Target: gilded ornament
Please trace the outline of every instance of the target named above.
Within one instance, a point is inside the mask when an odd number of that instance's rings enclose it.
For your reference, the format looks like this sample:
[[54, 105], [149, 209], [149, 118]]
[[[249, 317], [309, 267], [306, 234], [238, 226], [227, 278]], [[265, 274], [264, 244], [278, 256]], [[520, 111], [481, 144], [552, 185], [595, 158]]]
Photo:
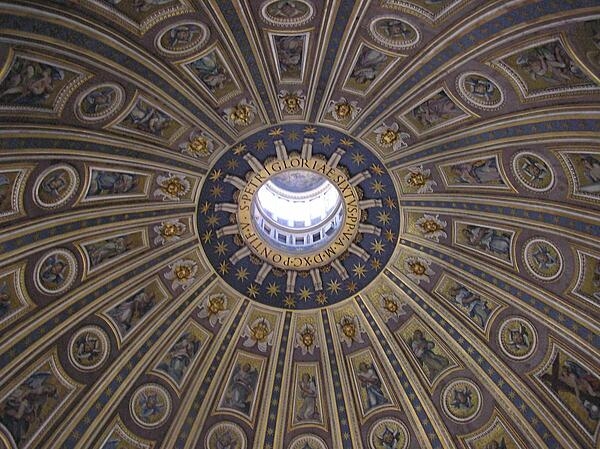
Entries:
[[389, 126], [384, 123], [374, 130], [375, 138], [377, 144], [384, 148], [392, 147], [396, 151], [408, 146], [406, 140], [410, 138], [410, 134], [399, 130], [399, 125], [395, 122]]

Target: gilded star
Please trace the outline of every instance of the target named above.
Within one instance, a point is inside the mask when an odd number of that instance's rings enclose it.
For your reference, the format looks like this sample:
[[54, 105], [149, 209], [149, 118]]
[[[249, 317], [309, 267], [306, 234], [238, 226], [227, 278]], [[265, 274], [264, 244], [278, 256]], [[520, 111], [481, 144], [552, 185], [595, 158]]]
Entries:
[[389, 196], [385, 199], [385, 204], [388, 208], [393, 209], [394, 209], [397, 207], [396, 200]]
[[208, 216], [206, 220], [206, 224], [211, 227], [213, 227], [219, 224], [220, 219], [219, 218], [216, 214], [212, 213], [212, 214]]
[[232, 170], [236, 169], [239, 165], [239, 161], [236, 159], [229, 159], [227, 162], [227, 168], [231, 170]]
[[203, 243], [210, 243], [213, 235], [213, 231], [211, 230], [206, 230], [202, 235], [202, 239]]
[[327, 297], [324, 292], [319, 292], [316, 297], [315, 300], [319, 305], [324, 305], [326, 302], [327, 304]]
[[236, 279], [239, 281], [245, 281], [248, 277], [248, 271], [245, 267], [242, 267], [238, 268], [235, 275], [236, 275]]
[[209, 191], [211, 195], [212, 196], [216, 198], [220, 198], [223, 193], [223, 187], [219, 185], [214, 185]]
[[395, 238], [395, 234], [392, 230], [388, 229], [387, 229], [384, 234], [385, 237], [387, 241], [393, 241]]
[[292, 131], [288, 133], [288, 139], [293, 142], [297, 140], [298, 140], [299, 137], [298, 132], [294, 131]]
[[356, 282], [352, 281], [350, 281], [347, 286], [346, 288], [349, 293], [354, 293], [357, 289], [358, 288]]
[[311, 298], [310, 297], [312, 293], [311, 292], [308, 288], [304, 287], [303, 286], [299, 293], [300, 297], [303, 301], [306, 301]]
[[246, 149], [246, 145], [244, 144], [238, 144], [237, 146], [233, 148], [233, 151], [235, 155], [241, 155]]
[[383, 242], [381, 240], [375, 239], [374, 242], [371, 243], [371, 248], [374, 253], [379, 254], [380, 254], [385, 251], [385, 247]]
[[383, 175], [384, 171], [382, 167], [378, 164], [373, 163], [370, 168], [371, 170], [375, 175], [379, 176]]
[[390, 215], [388, 212], [384, 211], [380, 211], [379, 213], [378, 211], [377, 218], [378, 222], [385, 225], [389, 223], [390, 221]]
[[371, 188], [374, 192], [379, 194], [385, 190], [384, 184], [379, 180], [375, 180], [372, 184], [371, 182]]
[[354, 152], [351, 157], [353, 162], [357, 165], [360, 165], [364, 163], [365, 158], [363, 154], [358, 152]]
[[267, 145], [267, 144], [266, 140], [262, 139], [261, 139], [257, 141], [255, 145], [255, 149], [258, 151], [261, 151], [265, 149]]
[[273, 129], [270, 131], [269, 132], [269, 136], [274, 137], [278, 137], [282, 135], [283, 135], [283, 129], [280, 127]]
[[219, 265], [218, 271], [223, 275], [227, 274], [229, 271], [229, 263], [226, 261], [221, 261]]
[[214, 248], [216, 253], [220, 256], [224, 256], [227, 253], [228, 247], [227, 243], [223, 242], [217, 242], [217, 244]]
[[341, 287], [339, 282], [337, 279], [331, 280], [333, 281], [328, 282], [327, 287], [328, 291], [329, 291], [333, 294], [337, 294], [339, 291]]
[[248, 287], [247, 292], [248, 296], [254, 299], [255, 299], [259, 292], [259, 288], [257, 285], [253, 284], [252, 284]]
[[220, 169], [216, 169], [214, 170], [213, 170], [210, 176], [210, 180], [214, 182], [218, 181], [222, 175], [222, 170]]
[[354, 143], [351, 139], [346, 138], [342, 138], [341, 140], [340, 138], [340, 144], [347, 147], [352, 147]]
[[353, 265], [353, 269], [352, 270], [355, 275], [356, 276], [360, 279], [364, 277], [366, 273], [366, 268], [362, 263], [358, 263]]
[[280, 286], [275, 283], [274, 282], [269, 284], [267, 288], [267, 292], [271, 297], [274, 296], [278, 295], [280, 292], [279, 287]]
[[324, 135], [320, 137], [319, 141], [322, 145], [326, 146], [330, 146], [332, 144], [333, 140], [331, 136], [329, 135]]
[[296, 306], [296, 302], [292, 295], [287, 295], [284, 300], [284, 306], [289, 308], [293, 308]]
[[381, 261], [378, 260], [380, 259], [374, 258], [370, 261], [370, 264], [372, 269], [377, 271], [381, 269], [382, 265]]
[[316, 127], [310, 126], [308, 126], [303, 129], [304, 134], [313, 135], [317, 133], [317, 131]]
[[207, 214], [211, 207], [211, 203], [207, 201], [205, 201], [200, 208], [201, 213], [206, 214]]

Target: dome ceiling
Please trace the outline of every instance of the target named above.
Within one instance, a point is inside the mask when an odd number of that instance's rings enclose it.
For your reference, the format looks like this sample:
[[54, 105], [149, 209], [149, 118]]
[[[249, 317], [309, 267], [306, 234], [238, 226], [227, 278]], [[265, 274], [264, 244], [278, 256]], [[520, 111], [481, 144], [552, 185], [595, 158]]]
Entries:
[[[597, 448], [600, 443], [600, 242], [600, 9], [594, 0], [542, 1], [382, 0], [378, 1], [104, 0], [0, 1], [0, 447], [15, 448], [402, 449], [458, 449]], [[300, 256], [261, 238], [249, 210], [256, 190], [268, 178], [291, 167], [321, 173], [342, 192], [345, 212], [336, 237]]]

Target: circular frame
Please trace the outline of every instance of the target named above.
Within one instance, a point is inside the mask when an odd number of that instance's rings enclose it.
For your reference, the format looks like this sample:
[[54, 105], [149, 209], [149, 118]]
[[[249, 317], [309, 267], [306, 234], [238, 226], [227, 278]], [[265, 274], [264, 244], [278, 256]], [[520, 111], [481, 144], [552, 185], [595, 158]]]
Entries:
[[[482, 407], [482, 398], [481, 391], [477, 384], [466, 378], [460, 378], [462, 379], [457, 379], [448, 384], [443, 390], [440, 398], [441, 404], [445, 414], [454, 421], [464, 423], [476, 419]], [[453, 387], [457, 387], [458, 386], [468, 386], [473, 390], [478, 397], [478, 402], [474, 411], [468, 417], [460, 418], [451, 412], [448, 405], [449, 396]]]
[[[503, 91], [498, 84], [487, 75], [476, 71], [463, 72], [459, 77], [456, 78], [456, 90], [460, 93], [461, 97], [471, 105], [481, 109], [491, 111], [500, 109], [504, 104], [505, 100], [505, 96]], [[478, 101], [474, 99], [470, 93], [466, 90], [464, 86], [466, 78], [471, 75], [474, 75], [485, 79], [492, 84], [499, 91], [500, 99], [495, 103], [487, 103], [484, 101]]]
[[368, 439], [370, 449], [378, 449], [383, 446], [378, 447], [375, 442], [375, 432], [377, 428], [383, 425], [387, 428], [388, 424], [395, 427], [399, 427], [399, 430], [404, 437], [405, 442], [403, 446], [396, 448], [399, 449], [405, 449], [409, 447], [410, 441], [410, 434], [406, 425], [402, 422], [398, 420], [394, 419], [382, 419], [374, 423], [369, 430]]
[[302, 16], [294, 19], [277, 18], [270, 16], [267, 12], [267, 8], [272, 4], [281, 0], [270, 0], [263, 3], [260, 8], [261, 19], [267, 23], [279, 27], [298, 27], [304, 25], [312, 20], [315, 14], [315, 9], [311, 2], [303, 0], [296, 0], [308, 6], [308, 12]]
[[[93, 123], [103, 121], [115, 114], [123, 106], [125, 99], [125, 89], [116, 83], [100, 83], [86, 90], [79, 94], [74, 104], [75, 114], [80, 121]], [[87, 95], [98, 89], [103, 88], [104, 87], [109, 87], [115, 89], [116, 98], [112, 105], [107, 109], [101, 113], [87, 114], [82, 111], [81, 105]]]
[[[192, 20], [182, 20], [162, 29], [156, 36], [154, 43], [156, 48], [161, 52], [169, 56], [184, 56], [196, 51], [206, 44], [210, 38], [210, 30], [207, 25], [201, 22]], [[202, 32], [202, 37], [198, 40], [186, 46], [179, 50], [170, 50], [164, 47], [161, 42], [162, 38], [174, 28], [182, 25], [194, 25], [199, 27]]]
[[[418, 28], [411, 22], [402, 17], [402, 18], [392, 15], [385, 15], [373, 18], [369, 24], [369, 33], [374, 40], [379, 44], [394, 50], [403, 50], [415, 47], [421, 41], [421, 34]], [[392, 39], [389, 39], [377, 32], [376, 27], [377, 22], [386, 19], [390, 19], [399, 21], [405, 23], [415, 31], [415, 36], [414, 40], [403, 43], [399, 43]]]
[[[70, 362], [79, 370], [85, 372], [94, 371], [106, 361], [110, 352], [110, 343], [106, 333], [100, 326], [86, 326], [75, 333], [70, 339], [68, 345], [68, 354]], [[99, 338], [104, 348], [104, 353], [100, 355], [100, 357], [98, 361], [92, 365], [86, 366], [79, 363], [73, 355], [72, 347], [78, 338], [85, 333], [92, 333]]]
[[205, 438], [205, 447], [207, 448], [211, 447], [210, 444], [210, 440], [214, 433], [216, 432], [221, 428], [225, 429], [223, 430], [231, 429], [241, 437], [242, 441], [241, 447], [236, 449], [246, 449], [247, 445], [247, 438], [241, 427], [233, 422], [225, 421], [226, 422], [221, 422], [212, 426], [208, 432]]
[[[531, 323], [531, 322], [521, 317], [509, 317], [502, 323], [498, 331], [498, 342], [502, 352], [510, 358], [514, 360], [519, 360], [519, 361], [527, 359], [533, 355], [537, 346], [538, 339], [537, 332], [535, 328]], [[531, 346], [529, 350], [524, 354], [519, 356], [513, 354], [506, 349], [502, 335], [505, 329], [511, 324], [517, 322], [521, 322], [531, 331], [532, 337]]]
[[[524, 246], [522, 254], [522, 258], [525, 265], [528, 271], [535, 277], [540, 280], [545, 281], [552, 281], [557, 279], [562, 273], [564, 266], [564, 261], [562, 255], [559, 250], [557, 246], [551, 242], [543, 238], [535, 237], [536, 238], [529, 239]], [[539, 242], [539, 243], [543, 243], [551, 247], [556, 253], [558, 257], [559, 267], [557, 271], [553, 274], [549, 276], [545, 276], [537, 270], [531, 264], [528, 256], [528, 252], [532, 245]]]
[[[511, 164], [512, 170], [517, 180], [527, 188], [535, 192], [545, 192], [551, 190], [555, 185], [555, 175], [551, 165], [547, 160], [538, 154], [530, 151], [522, 151], [513, 155]], [[522, 177], [519, 172], [517, 165], [518, 159], [523, 156], [532, 156], [542, 161], [547, 167], [551, 176], [551, 180], [548, 186], [543, 188], [537, 188], [533, 186], [530, 182]]]
[[[65, 164], [57, 164], [59, 165], [54, 165], [47, 168], [37, 177], [33, 187], [33, 199], [36, 205], [45, 209], [52, 209], [60, 207], [69, 201], [76, 192], [79, 186], [79, 176], [76, 170], [72, 166]], [[70, 177], [70, 184], [67, 191], [60, 200], [54, 203], [48, 203], [43, 201], [38, 194], [38, 190], [42, 182], [48, 174], [54, 171], [61, 170], [61, 169], [66, 171]]]
[[[148, 383], [139, 387], [132, 396], [130, 402], [130, 413], [135, 422], [143, 428], [151, 429], [159, 427], [169, 418], [171, 412], [172, 404], [171, 396], [163, 386], [155, 383]], [[143, 392], [144, 389], [154, 389], [162, 394], [165, 400], [165, 404], [164, 405], [166, 409], [162, 417], [154, 423], [149, 424], [141, 420], [137, 415], [134, 408], [135, 404], [139, 397]]]
[[[59, 294], [69, 289], [77, 277], [78, 269], [77, 261], [73, 253], [65, 249], [55, 249], [45, 253], [37, 262], [34, 269], [34, 282], [37, 288], [42, 292], [49, 295], [54, 295]], [[70, 268], [70, 271], [62, 286], [55, 290], [49, 289], [43, 286], [39, 280], [40, 276], [40, 271], [45, 261], [52, 255], [62, 255], [66, 260]]]

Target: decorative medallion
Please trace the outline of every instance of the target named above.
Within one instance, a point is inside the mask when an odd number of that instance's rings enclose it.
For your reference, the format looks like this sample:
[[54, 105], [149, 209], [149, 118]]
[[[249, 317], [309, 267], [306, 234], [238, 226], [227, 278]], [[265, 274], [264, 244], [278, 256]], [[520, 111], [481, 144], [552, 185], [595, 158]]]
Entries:
[[504, 94], [498, 85], [486, 76], [475, 72], [462, 73], [457, 79], [456, 84], [458, 91], [467, 102], [479, 108], [487, 110], [495, 110], [500, 108], [504, 102]]
[[48, 294], [58, 294], [67, 290], [73, 283], [77, 275], [77, 262], [75, 256], [69, 251], [65, 249], [56, 249], [46, 253], [40, 258], [35, 267], [34, 274], [35, 285], [42, 292]]
[[410, 435], [405, 424], [398, 420], [394, 419], [383, 419], [376, 422], [371, 428], [369, 435], [369, 444], [370, 449], [404, 449], [408, 448], [410, 440]]
[[303, 0], [272, 0], [263, 3], [261, 9], [261, 15], [263, 20], [269, 24], [281, 27], [297, 27], [305, 24], [312, 20], [315, 14], [315, 10], [311, 3]]
[[386, 16], [373, 19], [369, 25], [369, 32], [375, 41], [384, 46], [393, 49], [406, 49], [414, 47], [420, 41], [421, 35], [417, 28], [404, 19], [400, 19], [394, 16]]
[[120, 85], [113, 83], [105, 83], [95, 86], [87, 90], [80, 94], [75, 102], [75, 113], [79, 120], [86, 122], [98, 122], [106, 119], [112, 115], [120, 109], [124, 103], [125, 97], [125, 91]]
[[69, 342], [69, 359], [76, 368], [82, 371], [93, 371], [102, 365], [107, 358], [110, 352], [110, 345], [108, 337], [105, 331], [97, 326], [86, 326], [75, 333], [71, 338]]
[[221, 423], [214, 425], [207, 434], [205, 441], [205, 447], [212, 449], [224, 448], [246, 449], [247, 445], [246, 435], [244, 433], [242, 429], [239, 425], [229, 422], [221, 422]]
[[166, 28], [157, 35], [155, 42], [155, 46], [162, 52], [171, 56], [179, 56], [191, 53], [200, 49], [208, 40], [210, 36], [210, 32], [207, 26], [201, 22], [193, 21], [182, 21]]
[[213, 139], [209, 134], [204, 131], [195, 130], [191, 133], [187, 140], [179, 145], [179, 150], [183, 153], [195, 158], [205, 158], [210, 156], [215, 149], [215, 144]]
[[166, 421], [170, 414], [172, 406], [171, 398], [167, 390], [163, 387], [157, 384], [149, 383], [138, 388], [133, 395], [130, 402], [130, 412], [136, 423], [145, 428], [153, 428], [158, 427]]
[[72, 166], [64, 164], [60, 164], [49, 167], [38, 176], [33, 188], [33, 198], [35, 203], [42, 208], [49, 209], [60, 207], [69, 201], [78, 189], [79, 183], [79, 177], [77, 172]]
[[290, 115], [301, 115], [304, 109], [306, 97], [301, 90], [297, 90], [293, 93], [288, 91], [284, 89], [280, 91], [280, 94], [278, 95], [280, 107], [281, 111], [285, 114]]
[[512, 158], [512, 168], [517, 179], [524, 185], [531, 190], [537, 192], [544, 192], [549, 190], [554, 186], [555, 178], [554, 173], [549, 163], [540, 156], [531, 152], [525, 151], [519, 153]]
[[410, 134], [399, 130], [399, 125], [395, 122], [389, 126], [383, 123], [377, 128], [374, 131], [376, 143], [383, 148], [392, 148], [396, 151], [408, 146], [406, 140], [410, 139]]
[[531, 322], [519, 317], [513, 317], [504, 321], [500, 327], [498, 336], [501, 349], [506, 355], [515, 360], [522, 360], [526, 359], [532, 355], [537, 345], [537, 333]]
[[441, 401], [444, 412], [452, 419], [458, 422], [467, 422], [473, 420], [477, 415], [481, 408], [482, 397], [479, 388], [475, 383], [468, 379], [459, 379], [452, 382], [445, 387], [442, 393]]
[[358, 107], [358, 102], [356, 101], [347, 100], [345, 97], [341, 97], [338, 101], [330, 100], [326, 112], [331, 114], [335, 121], [340, 122], [347, 122], [355, 119], [362, 108]]
[[523, 252], [523, 259], [528, 270], [533, 276], [543, 281], [551, 281], [557, 279], [561, 274], [563, 267], [563, 260], [559, 250], [555, 245], [547, 240], [540, 238], [533, 238], [526, 243]]
[[303, 434], [292, 441], [288, 449], [328, 449], [326, 444], [322, 439], [315, 435]]
[[236, 105], [225, 109], [223, 116], [224, 118], [230, 125], [244, 127], [253, 123], [257, 113], [257, 109], [252, 100], [249, 101], [244, 98]]
[[[393, 181], [379, 160], [363, 145], [339, 131], [310, 125], [292, 124], [261, 131], [245, 139], [220, 158], [209, 172], [202, 188], [197, 219], [199, 234], [207, 256], [214, 268], [226, 282], [248, 297], [271, 306], [305, 309], [336, 303], [364, 288], [382, 271], [394, 250], [399, 230], [399, 214]], [[290, 221], [280, 216], [285, 211], [297, 217]], [[274, 199], [270, 202], [262, 200], [263, 195]], [[278, 204], [282, 204], [271, 211], [269, 204]]]

